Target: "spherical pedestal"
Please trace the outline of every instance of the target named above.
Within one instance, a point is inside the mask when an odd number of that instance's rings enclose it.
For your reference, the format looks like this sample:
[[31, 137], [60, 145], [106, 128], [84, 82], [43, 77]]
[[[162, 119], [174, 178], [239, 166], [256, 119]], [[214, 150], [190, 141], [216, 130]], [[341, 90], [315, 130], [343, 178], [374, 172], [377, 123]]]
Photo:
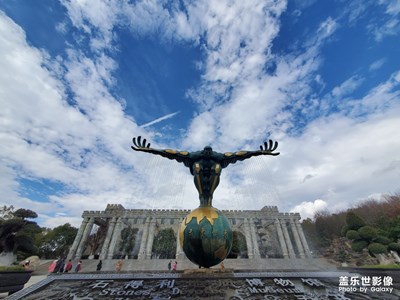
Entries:
[[230, 252], [232, 245], [233, 235], [227, 219], [219, 210], [211, 206], [207, 206], [205, 207], [200, 207], [194, 210], [186, 216], [181, 225], [179, 233], [179, 241], [184, 252], [189, 260], [202, 267], [210, 267], [218, 264], [224, 260]]

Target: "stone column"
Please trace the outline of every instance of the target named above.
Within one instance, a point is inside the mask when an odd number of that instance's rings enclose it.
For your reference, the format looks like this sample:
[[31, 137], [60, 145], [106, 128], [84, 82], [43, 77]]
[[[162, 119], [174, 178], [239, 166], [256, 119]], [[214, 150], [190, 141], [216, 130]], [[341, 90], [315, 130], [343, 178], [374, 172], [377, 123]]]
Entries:
[[82, 255], [85, 247], [87, 243], [87, 240], [90, 234], [93, 227], [94, 221], [95, 221], [95, 217], [90, 217], [87, 223], [80, 242], [76, 253], [75, 258], [79, 259]]
[[175, 258], [178, 259], [184, 258], [184, 255], [182, 247], [181, 248], [179, 237], [180, 223], [179, 226], [178, 225], [175, 229], [175, 232], [177, 236], [176, 240], [177, 244], [176, 250], [176, 254]]
[[143, 226], [141, 241], [140, 247], [138, 255], [138, 259], [145, 259], [146, 257], [146, 249], [148, 232], [150, 221], [150, 217], [147, 217], [144, 225]]
[[294, 237], [295, 243], [297, 247], [299, 254], [300, 258], [305, 258], [305, 255], [303, 247], [301, 242], [300, 239], [297, 228], [295, 224], [293, 219], [290, 219], [290, 227]]
[[289, 258], [296, 258], [296, 257], [291, 241], [287, 228], [286, 224], [286, 220], [280, 220], [280, 225], [281, 223], [283, 233], [288, 250], [289, 254]]
[[278, 219], [275, 219], [275, 226], [277, 231], [278, 237], [278, 238], [281, 248], [283, 256], [283, 258], [287, 258], [289, 257], [287, 248], [283, 235], [282, 229], [280, 223]]
[[254, 255], [255, 258], [260, 258], [259, 244], [258, 243], [257, 234], [255, 228], [255, 224], [253, 218], [250, 218], [249, 224], [252, 238], [253, 243]]
[[247, 248], [248, 254], [249, 259], [252, 259], [254, 257], [253, 244], [251, 235], [251, 231], [249, 222], [247, 218], [245, 218], [244, 221], [244, 236], [245, 234]]
[[104, 241], [99, 259], [106, 259], [109, 246], [111, 239], [113, 235], [113, 232], [115, 228], [116, 222], [116, 217], [112, 217], [112, 218], [109, 222], [106, 236]]
[[84, 218], [79, 229], [75, 238], [73, 244], [70, 249], [67, 259], [71, 259], [75, 258], [77, 249], [82, 237], [84, 231], [86, 227], [89, 220], [89, 218], [88, 217], [84, 217]]
[[152, 218], [149, 225], [148, 235], [146, 251], [146, 259], [151, 259], [153, 242], [154, 238], [155, 231], [156, 219], [154, 218]]
[[303, 231], [300, 223], [299, 220], [295, 220], [295, 222], [300, 238], [301, 241], [305, 252], [305, 255], [308, 257], [312, 257], [312, 255], [310, 249], [309, 250], [308, 244]]
[[122, 228], [122, 223], [123, 217], [119, 217], [116, 222], [115, 227], [113, 231], [112, 238], [108, 248], [107, 257], [107, 259], [112, 259], [114, 254], [117, 243], [120, 237], [121, 232]]

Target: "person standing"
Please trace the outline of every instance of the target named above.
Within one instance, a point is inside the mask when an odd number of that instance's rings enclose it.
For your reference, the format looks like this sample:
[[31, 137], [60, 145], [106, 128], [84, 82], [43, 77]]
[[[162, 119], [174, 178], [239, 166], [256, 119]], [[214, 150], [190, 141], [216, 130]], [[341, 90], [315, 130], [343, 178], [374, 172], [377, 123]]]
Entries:
[[72, 263], [70, 258], [69, 260], [65, 267], [65, 271], [66, 273], [70, 271], [72, 268]]
[[65, 261], [66, 260], [62, 259], [61, 260], [60, 266], [58, 271], [59, 273], [63, 273], [64, 271], [65, 265]]
[[178, 262], [176, 260], [173, 265], [173, 271], [176, 271], [177, 270], [177, 266]]
[[102, 261], [101, 259], [97, 265], [96, 269], [97, 271], [101, 271], [102, 267]]
[[60, 269], [62, 262], [61, 258], [59, 257], [57, 260], [55, 267], [53, 271], [53, 273], [58, 273]]
[[53, 273], [55, 269], [57, 261], [58, 260], [54, 260], [50, 265], [48, 269], [48, 273]]
[[170, 260], [168, 264], [168, 270], [171, 271], [172, 261]]
[[81, 270], [82, 266], [81, 267], [82, 261], [80, 260], [75, 268], [75, 272], [79, 272]]
[[121, 258], [120, 261], [119, 259], [117, 263], [116, 264], [116, 268], [115, 266], [116, 272], [120, 272], [122, 268], [123, 264], [123, 262]]

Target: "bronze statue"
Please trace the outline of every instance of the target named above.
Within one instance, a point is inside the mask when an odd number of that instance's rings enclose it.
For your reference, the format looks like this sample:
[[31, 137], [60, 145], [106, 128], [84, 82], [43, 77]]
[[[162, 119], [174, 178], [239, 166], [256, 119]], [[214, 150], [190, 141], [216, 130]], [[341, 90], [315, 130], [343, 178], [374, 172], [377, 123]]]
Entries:
[[203, 150], [193, 152], [172, 150], [170, 149], [156, 149], [150, 148], [150, 143], [146, 144], [146, 139], [141, 140], [141, 135], [137, 139], [133, 137], [133, 142], [134, 146], [130, 146], [133, 150], [146, 152], [162, 156], [172, 160], [175, 160], [183, 164], [190, 169], [191, 174], [194, 176], [194, 182], [199, 194], [200, 206], [211, 206], [213, 194], [219, 183], [221, 171], [229, 165], [249, 158], [253, 156], [266, 155], [271, 155], [276, 156], [281, 153], [274, 153], [278, 146], [278, 142], [270, 140], [261, 145], [259, 151], [244, 151], [220, 153], [214, 151], [210, 146], [206, 146]]

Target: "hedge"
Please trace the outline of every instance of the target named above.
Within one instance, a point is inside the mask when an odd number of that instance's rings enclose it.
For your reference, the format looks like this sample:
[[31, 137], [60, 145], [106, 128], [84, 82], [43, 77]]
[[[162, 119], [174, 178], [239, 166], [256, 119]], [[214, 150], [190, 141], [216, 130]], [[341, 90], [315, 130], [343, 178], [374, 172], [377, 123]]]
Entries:
[[347, 230], [346, 237], [347, 238], [351, 240], [353, 240], [360, 239], [360, 235], [357, 231], [353, 230], [349, 230], [348, 232]]
[[368, 247], [369, 252], [373, 254], [378, 254], [385, 253], [387, 252], [387, 248], [386, 246], [379, 243], [371, 243]]
[[366, 241], [360, 240], [362, 241], [354, 241], [351, 246], [352, 250], [353, 250], [357, 252], [361, 252], [368, 244]]

